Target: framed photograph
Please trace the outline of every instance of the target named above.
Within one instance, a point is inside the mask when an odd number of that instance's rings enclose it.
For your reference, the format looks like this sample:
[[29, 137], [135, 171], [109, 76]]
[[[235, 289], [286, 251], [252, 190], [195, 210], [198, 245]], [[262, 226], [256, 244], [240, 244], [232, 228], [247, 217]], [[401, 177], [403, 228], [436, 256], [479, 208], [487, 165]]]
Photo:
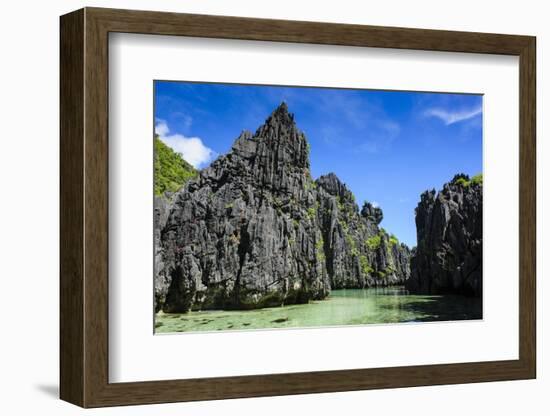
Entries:
[[535, 37], [91, 8], [85, 8], [61, 17], [61, 352], [61, 398], [83, 407], [93, 407], [536, 378], [535, 287], [535, 159]]

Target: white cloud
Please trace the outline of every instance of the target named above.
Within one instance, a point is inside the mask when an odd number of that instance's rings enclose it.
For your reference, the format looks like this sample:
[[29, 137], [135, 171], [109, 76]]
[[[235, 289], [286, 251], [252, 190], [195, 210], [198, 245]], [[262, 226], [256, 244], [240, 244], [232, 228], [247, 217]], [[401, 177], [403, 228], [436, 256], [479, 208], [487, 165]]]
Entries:
[[169, 133], [169, 129], [166, 123], [167, 122], [161, 121], [159, 120], [155, 127], [155, 133], [162, 137]]
[[185, 160], [196, 168], [200, 168], [212, 161], [218, 154], [203, 144], [201, 138], [197, 137], [189, 137], [179, 134], [169, 134], [170, 130], [166, 122], [158, 119], [155, 128], [155, 132], [164, 143], [170, 147], [176, 152], [180, 153]]
[[482, 107], [480, 106], [473, 109], [468, 110], [452, 111], [448, 111], [440, 108], [436, 108], [428, 109], [425, 113], [426, 116], [431, 117], [436, 117], [442, 120], [446, 125], [450, 125], [458, 122], [470, 119], [482, 113]]

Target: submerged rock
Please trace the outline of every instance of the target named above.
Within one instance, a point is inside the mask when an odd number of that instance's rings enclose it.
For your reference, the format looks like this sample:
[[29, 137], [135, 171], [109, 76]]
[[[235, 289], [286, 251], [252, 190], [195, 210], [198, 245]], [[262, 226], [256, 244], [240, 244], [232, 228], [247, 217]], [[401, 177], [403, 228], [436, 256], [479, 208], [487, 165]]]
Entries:
[[454, 293], [481, 297], [482, 289], [482, 195], [483, 187], [480, 175], [471, 179], [466, 175], [459, 174], [454, 177], [452, 181], [444, 185], [443, 189], [437, 193], [433, 190], [424, 192], [416, 209], [416, 220], [418, 245], [411, 259], [411, 277], [407, 282], [407, 287], [412, 293], [431, 294]]
[[[382, 211], [367, 204], [360, 213], [353, 195], [333, 173], [313, 181], [310, 174], [309, 147], [305, 136], [297, 127], [286, 105], [282, 103], [254, 134], [244, 131], [235, 141], [230, 152], [220, 157], [175, 194], [165, 221], [159, 221], [159, 243], [156, 255], [155, 309], [167, 312], [184, 312], [202, 309], [248, 309], [306, 302], [326, 297], [332, 288], [358, 288], [404, 282], [409, 276], [409, 249], [377, 226], [382, 218]], [[164, 207], [159, 204], [158, 215], [163, 220]]]

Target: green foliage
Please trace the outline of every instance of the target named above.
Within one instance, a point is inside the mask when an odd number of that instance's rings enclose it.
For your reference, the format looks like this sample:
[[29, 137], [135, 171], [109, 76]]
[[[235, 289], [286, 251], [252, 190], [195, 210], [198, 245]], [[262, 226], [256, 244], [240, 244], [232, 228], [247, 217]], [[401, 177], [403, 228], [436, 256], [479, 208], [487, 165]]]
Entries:
[[160, 140], [156, 135], [154, 141], [154, 189], [155, 195], [162, 195], [165, 191], [174, 192], [178, 190], [189, 180], [198, 175], [198, 171], [182, 158], [182, 156], [174, 151]]
[[342, 201], [340, 197], [337, 197], [337, 200], [336, 200], [338, 211], [343, 212], [344, 210], [344, 206]]
[[360, 255], [359, 258], [360, 268], [364, 275], [368, 275], [372, 273], [373, 271], [373, 269], [369, 263], [368, 260], [365, 255]]
[[316, 242], [315, 246], [316, 250], [316, 258], [318, 262], [324, 262], [325, 260], [324, 245], [324, 241], [322, 237], [322, 235]]
[[340, 224], [343, 231], [346, 236], [348, 235], [349, 231], [349, 226], [347, 222], [343, 221], [341, 221]]
[[375, 250], [379, 248], [381, 244], [381, 234], [378, 234], [371, 237], [366, 240], [367, 247], [371, 250]]
[[224, 208], [226, 209], [230, 209], [233, 208], [233, 203], [229, 203], [227, 204], [226, 204]]
[[389, 240], [390, 247], [391, 246], [393, 246], [399, 244], [399, 241], [397, 237], [393, 234], [391, 234]]
[[324, 241], [322, 237], [320, 237], [316, 242], [315, 246], [317, 250], [319, 250], [323, 249], [324, 245]]
[[316, 253], [316, 257], [318, 261], [322, 263], [323, 262], [325, 261], [325, 255], [323, 251], [317, 251]]
[[482, 185], [483, 183], [483, 174], [480, 173], [472, 177], [471, 182], [471, 183], [476, 184]]
[[350, 254], [353, 256], [359, 256], [359, 251], [357, 247], [356, 242], [350, 233], [349, 226], [350, 225], [346, 222], [341, 222], [340, 224], [342, 228], [347, 245], [350, 247]]
[[304, 188], [307, 192], [307, 190], [311, 189], [313, 181], [311, 180], [306, 180], [304, 184]]
[[308, 208], [307, 211], [307, 215], [310, 220], [311, 221], [313, 221], [315, 219], [318, 209], [319, 205], [317, 201], [314, 206]]
[[461, 177], [457, 179], [456, 179], [454, 183], [455, 185], [459, 185], [463, 187], [468, 187], [470, 185], [470, 181], [469, 181], [462, 177]]
[[359, 251], [357, 248], [356, 242], [353, 238], [349, 233], [346, 233], [345, 238], [347, 243], [350, 248], [350, 254], [355, 257], [359, 256]]
[[465, 188], [469, 187], [472, 184], [478, 185], [482, 185], [483, 183], [483, 176], [481, 173], [472, 177], [470, 180], [466, 180], [465, 178], [461, 177], [455, 180], [453, 184], [460, 185]]

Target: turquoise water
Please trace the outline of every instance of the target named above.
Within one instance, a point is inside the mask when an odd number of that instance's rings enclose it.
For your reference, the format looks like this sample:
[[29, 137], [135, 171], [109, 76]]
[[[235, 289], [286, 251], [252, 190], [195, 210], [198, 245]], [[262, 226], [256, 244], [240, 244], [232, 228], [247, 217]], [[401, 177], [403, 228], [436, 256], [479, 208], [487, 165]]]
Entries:
[[477, 299], [451, 295], [434, 296], [410, 295], [404, 288], [398, 287], [380, 288], [334, 290], [327, 299], [320, 301], [313, 301], [307, 304], [286, 306], [246, 311], [209, 311], [191, 312], [184, 314], [157, 314], [155, 318], [155, 333], [165, 333], [204, 331], [219, 331], [282, 328], [299, 328], [327, 326], [353, 325], [452, 320], [481, 319], [481, 299]]

